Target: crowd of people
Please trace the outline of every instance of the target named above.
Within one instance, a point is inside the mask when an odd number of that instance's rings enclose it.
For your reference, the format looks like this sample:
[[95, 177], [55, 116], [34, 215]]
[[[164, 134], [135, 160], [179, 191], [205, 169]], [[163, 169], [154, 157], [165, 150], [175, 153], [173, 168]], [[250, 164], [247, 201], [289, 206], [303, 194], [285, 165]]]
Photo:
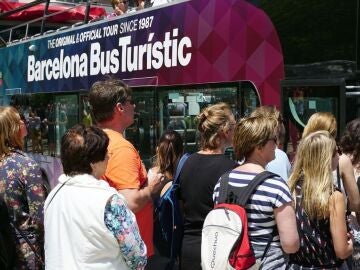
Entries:
[[[182, 137], [174, 130], [165, 131], [160, 138], [153, 167], [147, 171], [136, 148], [123, 136], [124, 132], [134, 121], [135, 102], [132, 98], [132, 89], [120, 80], [110, 79], [93, 83], [89, 93], [89, 102], [95, 125], [77, 124], [62, 135], [60, 156], [64, 173], [59, 177], [58, 185], [50, 192], [46, 176], [39, 165], [23, 152], [23, 139], [27, 133], [26, 127], [17, 110], [9, 106], [0, 106], [0, 214], [9, 220], [9, 233], [14, 245], [14, 259], [9, 261], [11, 248], [7, 248], [9, 257], [0, 256], [2, 269], [169, 269], [168, 258], [164, 257], [154, 245], [153, 232], [153, 200], [162, 196], [173, 180], [179, 161], [184, 153]], [[203, 109], [196, 118], [199, 137], [199, 150], [188, 157], [181, 170], [177, 198], [181, 202], [184, 222], [183, 237], [177, 263], [171, 265], [170, 269], [201, 269], [201, 247], [203, 223], [207, 215], [218, 202], [219, 193], [223, 187], [221, 180], [224, 174], [229, 174], [229, 186], [246, 186], [259, 174], [268, 169], [277, 175], [267, 179], [256, 187], [245, 207], [247, 212], [250, 243], [261, 269], [351, 269], [351, 257], [355, 242], [352, 230], [357, 231], [360, 208], [359, 181], [360, 169], [360, 118], [349, 122], [337, 145], [336, 119], [331, 113], [319, 112], [311, 116], [303, 132], [292, 167], [286, 154], [281, 149], [284, 136], [284, 128], [282, 116], [274, 106], [261, 106], [248, 116], [236, 121], [232, 110], [226, 103], [217, 103]], [[233, 146], [236, 162], [223, 154], [225, 150]]]
[[68, 113], [69, 109], [66, 104], [58, 103], [49, 103], [46, 105], [42, 104], [36, 107], [27, 106], [15, 101], [12, 105], [16, 108], [27, 129], [27, 134], [24, 138], [24, 149], [28, 152], [43, 154], [55, 157], [57, 155], [56, 150], [56, 143], [60, 141], [69, 125]]
[[139, 11], [145, 8], [157, 6], [165, 4], [170, 2], [174, 0], [134, 0], [135, 6], [136, 7], [130, 8], [129, 7], [129, 0], [111, 0], [111, 5], [113, 9], [113, 12], [107, 15], [109, 16], [106, 17], [110, 18], [137, 11]]

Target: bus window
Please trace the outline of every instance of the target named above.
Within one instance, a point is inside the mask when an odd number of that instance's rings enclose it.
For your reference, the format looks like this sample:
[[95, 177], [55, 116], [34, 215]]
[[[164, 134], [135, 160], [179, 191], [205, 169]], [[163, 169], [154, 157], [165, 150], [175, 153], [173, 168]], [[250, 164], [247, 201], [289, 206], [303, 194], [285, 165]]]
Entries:
[[[73, 126], [78, 123], [79, 123], [79, 119], [78, 115], [79, 111], [78, 102], [78, 94], [63, 94], [59, 95], [55, 95], [53, 107], [53, 112], [55, 112], [55, 116], [52, 123], [53, 133], [52, 143], [56, 144], [50, 146], [55, 148], [55, 149], [48, 147], [51, 154], [59, 155], [60, 153], [61, 139], [65, 133], [67, 129]], [[55, 153], [50, 151], [55, 150]]]
[[43, 93], [39, 94], [18, 94], [10, 97], [10, 105], [16, 107], [20, 114], [24, 116], [28, 130], [28, 134], [25, 139], [24, 144], [25, 151], [52, 156], [58, 156], [60, 153], [61, 138], [67, 129], [79, 122], [78, 111], [78, 99], [77, 94], [64, 94], [62, 95], [46, 93], [48, 94]]
[[241, 116], [247, 116], [251, 114], [251, 112], [255, 110], [260, 104], [258, 95], [256, 90], [254, 84], [248, 81], [243, 81], [245, 82], [241, 82], [241, 94], [243, 98], [243, 106], [240, 106], [244, 109]]
[[227, 86], [208, 85], [189, 87], [171, 87], [159, 92], [158, 105], [159, 110], [158, 112], [159, 122], [158, 131], [160, 136], [164, 131], [170, 129], [175, 130], [181, 134], [184, 141], [185, 151], [190, 152], [198, 151], [196, 122], [195, 119], [202, 109], [210, 105], [220, 102], [224, 102], [230, 105], [235, 116], [238, 115], [239, 108], [238, 95], [239, 84], [237, 83]]
[[285, 125], [287, 133], [287, 138], [283, 149], [289, 154], [291, 159], [293, 157], [296, 151], [298, 143], [301, 138], [303, 129], [311, 115], [317, 112], [331, 112], [336, 117], [338, 124], [338, 130], [340, 131], [342, 127], [339, 124], [343, 122], [344, 112], [339, 109], [344, 100], [344, 86], [343, 81], [337, 81], [336, 85], [326, 84], [315, 84], [311, 85], [311, 82], [306, 82], [302, 84], [286, 86], [287, 82], [283, 82], [282, 95], [282, 101], [283, 115], [286, 122]]
[[154, 96], [154, 92], [153, 88], [133, 88], [132, 98], [135, 102], [136, 107], [135, 108], [134, 122], [131, 126], [126, 129], [125, 134], [126, 139], [130, 141], [135, 147], [139, 152], [143, 160], [146, 167], [149, 167], [151, 164], [151, 159], [155, 152], [156, 141], [155, 134], [155, 123], [156, 123], [154, 118], [155, 114], [154, 112], [155, 108]]

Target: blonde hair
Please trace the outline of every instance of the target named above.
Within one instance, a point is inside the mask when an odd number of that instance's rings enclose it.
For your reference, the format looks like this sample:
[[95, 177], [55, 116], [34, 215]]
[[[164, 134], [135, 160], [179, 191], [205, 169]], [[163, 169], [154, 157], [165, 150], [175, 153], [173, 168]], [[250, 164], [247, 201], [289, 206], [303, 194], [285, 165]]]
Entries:
[[23, 149], [23, 143], [20, 130], [21, 129], [20, 116], [18, 112], [14, 107], [6, 106], [0, 106], [0, 158], [4, 157], [10, 153], [12, 149]]
[[285, 138], [285, 129], [283, 125], [282, 126], [283, 120], [283, 118], [279, 110], [273, 105], [265, 105], [263, 106], [257, 107], [251, 114], [250, 116], [263, 116], [271, 118], [275, 118], [278, 122], [277, 136], [279, 141], [279, 142], [283, 143], [283, 141]]
[[255, 116], [253, 117], [259, 116], [272, 117], [278, 120], [278, 121], [282, 121], [282, 118], [280, 113], [276, 108], [275, 106], [271, 105], [263, 105], [265, 106], [258, 107], [252, 112], [250, 116]]
[[207, 107], [197, 116], [198, 126], [198, 130], [200, 133], [200, 149], [204, 150], [205, 149], [209, 149], [213, 150], [218, 148], [220, 144], [220, 139], [219, 137], [220, 133], [227, 129], [229, 129], [231, 124], [230, 121], [230, 117], [232, 116], [232, 112], [230, 106], [225, 103], [219, 103], [214, 105]]
[[301, 140], [296, 153], [293, 171], [289, 178], [289, 186], [292, 193], [294, 192], [299, 181], [303, 180], [302, 189], [302, 203], [305, 210], [311, 220], [318, 220], [329, 216], [329, 197], [334, 191], [332, 169], [332, 159], [334, 151], [336, 151], [336, 142], [329, 132], [324, 130], [320, 131], [317, 131], [310, 134]]
[[302, 137], [303, 138], [309, 135], [310, 133], [321, 130], [325, 130], [329, 132], [332, 137], [335, 138], [337, 134], [337, 126], [336, 119], [332, 113], [326, 112], [317, 112], [310, 117], [305, 127], [303, 132]]
[[277, 119], [273, 118], [266, 117], [262, 115], [257, 116], [252, 116], [244, 118], [236, 125], [234, 133], [234, 137], [233, 141], [235, 154], [238, 160], [247, 159], [255, 149], [255, 148], [260, 146], [264, 146], [270, 138], [271, 139], [275, 134], [278, 124]]

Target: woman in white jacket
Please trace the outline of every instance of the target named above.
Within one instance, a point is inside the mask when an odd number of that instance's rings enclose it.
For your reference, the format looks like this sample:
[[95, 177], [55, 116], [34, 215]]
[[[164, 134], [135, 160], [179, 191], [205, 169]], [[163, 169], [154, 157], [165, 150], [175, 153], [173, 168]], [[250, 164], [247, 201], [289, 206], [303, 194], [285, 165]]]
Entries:
[[146, 247], [140, 236], [135, 217], [126, 204], [124, 197], [104, 181], [99, 179], [104, 173], [108, 162], [107, 149], [109, 140], [106, 134], [99, 128], [77, 125], [66, 132], [62, 139], [61, 152], [61, 158], [64, 174], [59, 177], [59, 183], [50, 194], [45, 203], [45, 259], [46, 269], [143, 269], [146, 264]]

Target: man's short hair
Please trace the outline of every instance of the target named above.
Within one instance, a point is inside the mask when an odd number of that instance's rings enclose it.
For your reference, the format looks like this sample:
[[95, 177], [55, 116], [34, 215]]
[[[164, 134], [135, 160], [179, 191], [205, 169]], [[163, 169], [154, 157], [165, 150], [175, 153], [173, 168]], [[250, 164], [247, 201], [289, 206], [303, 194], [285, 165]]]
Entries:
[[78, 124], [67, 131], [63, 137], [61, 143], [61, 160], [65, 174], [71, 176], [79, 174], [91, 174], [92, 172], [91, 163], [94, 163], [105, 160], [109, 139], [105, 132], [101, 129], [94, 126], [86, 127], [82, 124]]
[[127, 98], [132, 95], [132, 91], [130, 87], [120, 80], [108, 79], [109, 80], [95, 82], [92, 86], [90, 90], [89, 96], [89, 100], [91, 107], [93, 116], [96, 122], [101, 122], [111, 120], [113, 117], [114, 109], [117, 103], [126, 103]]

